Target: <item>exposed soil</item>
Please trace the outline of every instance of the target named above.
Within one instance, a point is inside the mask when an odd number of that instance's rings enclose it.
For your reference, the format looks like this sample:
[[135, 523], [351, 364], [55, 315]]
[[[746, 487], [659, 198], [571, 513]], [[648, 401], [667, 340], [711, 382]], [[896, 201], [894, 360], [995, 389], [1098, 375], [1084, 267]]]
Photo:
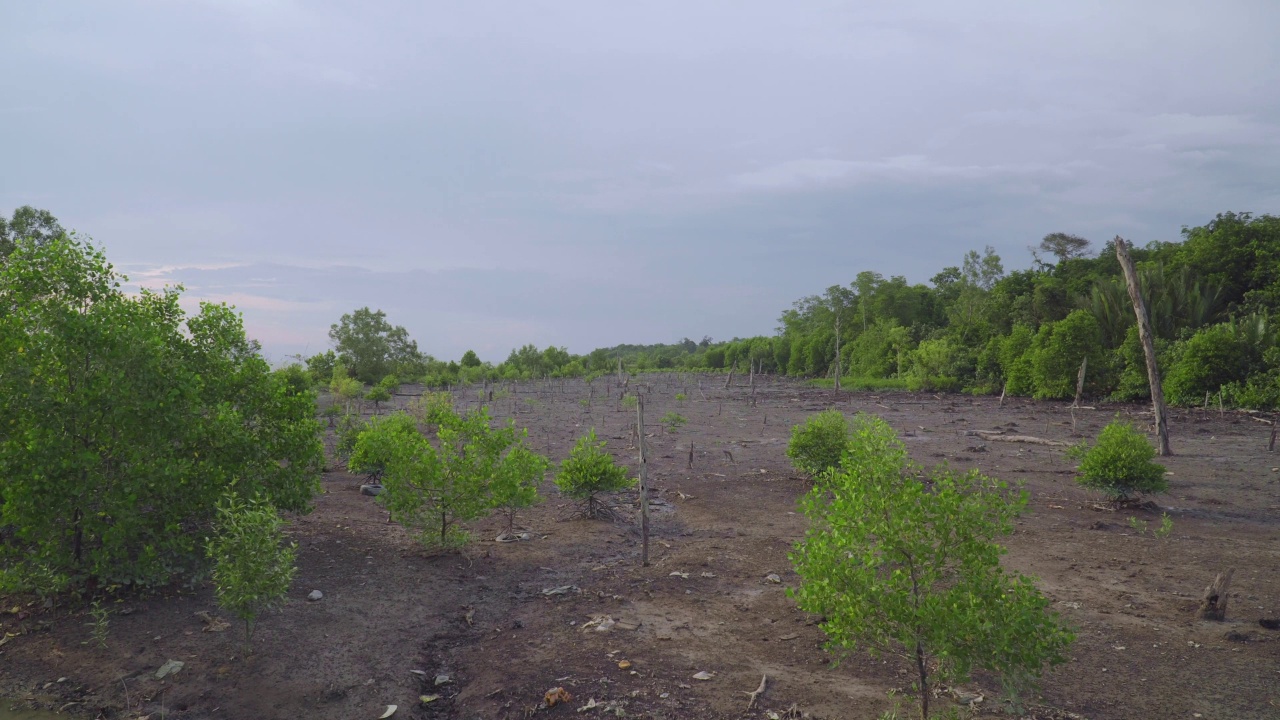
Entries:
[[[0, 615], [0, 633], [19, 633], [0, 648], [0, 698], [92, 717], [279, 718], [377, 718], [390, 703], [400, 706], [396, 718], [475, 718], [570, 717], [593, 700], [601, 705], [581, 717], [760, 718], [792, 708], [816, 718], [873, 718], [893, 706], [886, 692], [911, 686], [906, 663], [855, 653], [833, 668], [813, 619], [797, 611], [784, 590], [797, 581], [786, 555], [806, 526], [795, 504], [809, 484], [790, 469], [784, 451], [790, 426], [834, 401], [835, 393], [775, 379], [758, 382], [754, 406], [743, 377], [727, 390], [723, 378], [667, 375], [631, 381], [652, 388], [647, 402], [654, 495], [652, 565], [642, 568], [633, 524], [566, 519], [573, 508], [546, 483], [546, 502], [523, 516], [533, 540], [494, 543], [503, 526], [496, 517], [471, 526], [477, 541], [464, 552], [429, 555], [359, 489], [360, 479], [341, 472], [326, 473], [314, 512], [293, 522], [300, 568], [287, 606], [261, 619], [250, 657], [242, 657], [240, 627], [207, 633], [197, 611], [219, 614], [209, 588], [114, 603], [107, 649], [89, 643], [88, 614], [32, 607]], [[1092, 437], [1117, 413], [1147, 423], [1141, 406], [1106, 406], [1072, 413], [1065, 404], [957, 396], [853, 393], [840, 396], [837, 408], [879, 414], [899, 430], [916, 460], [927, 465], [943, 461], [1025, 484], [1032, 500], [1008, 545], [1007, 565], [1032, 575], [1078, 632], [1069, 663], [1046, 675], [1024, 718], [1280, 718], [1280, 632], [1261, 627], [1259, 619], [1280, 617], [1280, 455], [1266, 452], [1270, 428], [1245, 416], [1211, 410], [1174, 413], [1170, 489], [1152, 508], [1114, 512], [1095, 508], [1099, 498], [1074, 484], [1071, 462], [1061, 448], [981, 440], [963, 431], [996, 429], [1060, 440]], [[529, 429], [531, 444], [558, 462], [587, 427], [595, 426], [619, 460], [635, 466], [630, 427], [635, 414], [617, 409], [617, 384], [601, 379], [589, 411], [587, 384], [573, 381], [517, 385], [492, 405]], [[1226, 567], [1236, 568], [1226, 623], [1201, 622], [1195, 615], [1201, 590]], [[976, 717], [999, 717], [998, 685], [980, 676], [964, 689], [984, 694]], [[546, 691], [559, 686], [574, 696], [568, 704], [536, 710]], [[690, 420], [677, 433], [663, 433], [656, 420], [671, 411]], [[154, 674], [170, 658], [186, 665], [163, 682]], [[1175, 523], [1168, 538], [1152, 537], [1164, 511]], [[745, 709], [763, 674], [769, 681], [754, 709]], [[604, 616], [616, 622], [605, 632], [591, 622]], [[1128, 523], [1131, 516], [1149, 524], [1143, 535]], [[479, 393], [469, 390], [459, 401], [475, 405]], [[628, 512], [635, 494], [614, 501]], [[325, 598], [309, 603], [307, 593], [319, 589]]]

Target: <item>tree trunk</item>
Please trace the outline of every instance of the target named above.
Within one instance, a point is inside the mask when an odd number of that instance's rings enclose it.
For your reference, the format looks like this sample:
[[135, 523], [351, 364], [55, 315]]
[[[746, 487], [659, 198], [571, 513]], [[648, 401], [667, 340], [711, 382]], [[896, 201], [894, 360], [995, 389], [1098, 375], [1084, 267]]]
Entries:
[[927, 669], [922, 645], [918, 639], [915, 648], [915, 658], [919, 680], [921, 716], [921, 720], [928, 720], [929, 714], [929, 692], [927, 678]]
[[1233, 568], [1223, 573], [1219, 573], [1211, 584], [1206, 587], [1199, 611], [1201, 619], [1207, 620], [1220, 621], [1225, 619], [1228, 604], [1230, 583], [1234, 572]]
[[1160, 375], [1154, 348], [1153, 337], [1147, 310], [1142, 297], [1138, 280], [1125, 240], [1118, 236], [1115, 239], [1116, 254], [1124, 273], [1129, 294], [1137, 319], [1140, 339], [1143, 346], [1150, 386], [1158, 440], [1158, 451], [1160, 456], [1168, 456], [1172, 454], [1169, 446], [1167, 417]]

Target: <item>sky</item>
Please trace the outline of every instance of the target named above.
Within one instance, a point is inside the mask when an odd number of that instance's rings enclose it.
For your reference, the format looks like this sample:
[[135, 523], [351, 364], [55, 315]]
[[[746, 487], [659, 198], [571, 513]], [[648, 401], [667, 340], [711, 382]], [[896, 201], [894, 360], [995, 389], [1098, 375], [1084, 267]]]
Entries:
[[732, 0], [380, 2], [305, 2], [292, 0], [70, 1], [4, 4], [0, 11], [0, 214], [27, 203], [53, 212], [65, 226], [93, 239], [137, 287], [182, 283], [190, 307], [203, 299], [234, 304], [270, 359], [326, 350], [328, 326], [356, 307], [381, 308], [436, 358], [456, 358], [469, 348], [495, 363], [526, 342], [584, 353], [601, 346], [771, 334], [791, 302], [871, 270], [921, 283], [971, 250], [991, 245], [1010, 269], [1030, 266], [1029, 246], [1059, 230], [1092, 239], [1169, 240], [1225, 211], [1280, 213], [1280, 4], [1272, 0], [1031, 3], [1018, 1], [850, 2]]

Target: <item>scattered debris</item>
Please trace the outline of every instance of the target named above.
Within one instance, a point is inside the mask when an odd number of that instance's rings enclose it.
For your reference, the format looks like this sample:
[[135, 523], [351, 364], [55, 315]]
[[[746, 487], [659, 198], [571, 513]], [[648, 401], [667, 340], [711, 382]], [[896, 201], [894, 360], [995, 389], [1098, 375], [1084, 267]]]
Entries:
[[447, 674], [437, 674], [434, 679], [434, 685], [438, 687], [439, 686], [451, 683], [453, 678]]
[[424, 704], [428, 704], [437, 700], [441, 698], [441, 695], [437, 694], [433, 694], [429, 695], [421, 695], [419, 698], [420, 703]]
[[691, 677], [697, 680], [703, 681], [707, 681], [711, 680], [715, 675], [706, 671], [700, 671]]
[[565, 585], [556, 587], [544, 589], [541, 591], [544, 596], [548, 596], [567, 595], [571, 593], [580, 593], [581, 591], [579, 587], [575, 585]]
[[682, 579], [689, 579], [689, 572], [674, 571], [669, 574], [670, 577], [678, 577]]
[[534, 537], [533, 533], [525, 531], [512, 533], [503, 532], [496, 537], [494, 541], [501, 543], [508, 543], [522, 541], [532, 540]]
[[770, 583], [777, 584], [781, 584], [781, 577], [776, 573], [770, 573], [763, 578]]
[[380, 717], [379, 720], [384, 720], [391, 717], [395, 714], [398, 709], [398, 706], [393, 704], [388, 704], [384, 712]]
[[617, 622], [609, 616], [605, 615], [594, 616], [594, 617], [582, 626], [582, 631], [587, 631], [593, 629], [597, 632], [607, 632], [613, 629]]
[[198, 611], [193, 614], [204, 622], [203, 632], [222, 632], [230, 627], [230, 623], [220, 618], [215, 617], [208, 611]]
[[155, 674], [155, 678], [159, 680], [177, 673], [184, 667], [185, 663], [182, 661], [172, 660], [168, 660], [159, 668]]
[[587, 704], [577, 709], [577, 712], [582, 713], [594, 709], [603, 705], [602, 703], [598, 703], [594, 698], [590, 698], [587, 703]]
[[383, 486], [379, 484], [362, 484], [360, 487], [360, 493], [363, 495], [372, 496], [376, 497], [384, 492]]
[[561, 703], [567, 703], [572, 701], [572, 695], [562, 687], [556, 687], [548, 690], [544, 695], [543, 703], [545, 707], [549, 708]]
[[319, 590], [313, 590], [307, 595], [307, 600], [313, 602], [321, 600], [324, 596], [323, 592]]
[[630, 669], [632, 667], [632, 663], [627, 660], [620, 660], [618, 664], [619, 669], [626, 670]]

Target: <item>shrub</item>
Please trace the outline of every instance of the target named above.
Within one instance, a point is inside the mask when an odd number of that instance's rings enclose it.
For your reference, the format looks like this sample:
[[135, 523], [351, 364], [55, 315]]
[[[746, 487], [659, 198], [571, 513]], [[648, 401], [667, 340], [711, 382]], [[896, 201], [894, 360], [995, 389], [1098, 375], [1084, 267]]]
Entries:
[[481, 517], [491, 508], [490, 482], [499, 472], [502, 454], [515, 443], [515, 430], [510, 426], [492, 429], [487, 411], [482, 409], [461, 416], [451, 412], [439, 418], [434, 445], [420, 433], [403, 432], [397, 426], [381, 425], [378, 430], [392, 436], [386, 443], [392, 448], [383, 481], [384, 492], [377, 498], [389, 511], [393, 520], [420, 530], [420, 539], [431, 547], [465, 543], [468, 537], [457, 529], [456, 523]]
[[687, 423], [687, 419], [678, 413], [673, 412], [669, 412], [660, 419], [660, 423], [665, 426], [668, 432], [674, 432]]
[[1159, 493], [1167, 490], [1164, 466], [1151, 461], [1157, 452], [1149, 441], [1129, 423], [1116, 420], [1102, 430], [1094, 447], [1082, 445], [1073, 453], [1081, 459], [1078, 482], [1083, 486], [1105, 492], [1112, 501], [1123, 502], [1140, 493]]
[[599, 493], [616, 492], [630, 487], [634, 482], [628, 476], [626, 468], [617, 466], [609, 453], [605, 452], [606, 442], [598, 440], [593, 428], [589, 433], [578, 440], [570, 454], [562, 463], [555, 479], [556, 485], [565, 496], [582, 501], [582, 513], [585, 517], [594, 518], [606, 513], [603, 505], [597, 497]]
[[507, 532], [513, 532], [517, 512], [524, 508], [530, 507], [538, 501], [538, 488], [550, 466], [548, 459], [528, 449], [524, 442], [518, 442], [503, 458], [490, 484], [490, 505], [504, 514], [507, 520]]
[[1079, 368], [1084, 359], [1088, 358], [1087, 387], [1095, 391], [1107, 383], [1108, 368], [1102, 348], [1102, 334], [1096, 318], [1086, 310], [1076, 310], [1059, 322], [1043, 324], [1033, 340], [1030, 352], [1031, 370], [1035, 385], [1034, 396], [1038, 399], [1068, 399], [1074, 397]]
[[224, 497], [217, 505], [216, 534], [206, 542], [207, 552], [213, 563], [213, 578], [218, 606], [245, 622], [247, 648], [251, 640], [257, 616], [282, 601], [292, 581], [295, 571], [296, 544], [285, 545], [281, 528], [283, 523], [274, 507], [258, 498], [244, 503], [233, 494]]
[[801, 501], [811, 526], [790, 556], [802, 583], [790, 592], [802, 610], [819, 615], [829, 651], [844, 653], [862, 644], [873, 653], [890, 652], [908, 658], [916, 674], [922, 719], [927, 717], [933, 679], [963, 681], [974, 668], [994, 672], [1007, 680], [1022, 681], [1038, 676], [1043, 666], [1065, 662], [1065, 649], [1073, 639], [1030, 578], [1002, 568], [998, 559], [1005, 551], [994, 538], [1012, 533], [1014, 519], [1026, 505], [1026, 493], [1009, 493], [1005, 484], [972, 471], [961, 474], [939, 468], [923, 483], [894, 432], [882, 419], [860, 416], [853, 424], [852, 443], [842, 465]]
[[1013, 325], [1010, 335], [1001, 338], [998, 353], [998, 357], [1000, 368], [1005, 380], [1005, 392], [1013, 396], [1029, 396], [1035, 392], [1035, 381], [1032, 370], [1030, 349], [1035, 335], [1030, 326], [1023, 324]]
[[849, 447], [849, 425], [844, 415], [838, 410], [828, 410], [809, 417], [805, 422], [792, 428], [790, 440], [786, 452], [796, 469], [813, 477], [821, 476], [839, 465], [843, 454]]
[[907, 374], [908, 389], [912, 391], [953, 391], [959, 389], [961, 384], [957, 377], [960, 348], [952, 345], [948, 339], [922, 340], [912, 354], [912, 365]]
[[365, 395], [365, 399], [373, 403], [375, 408], [375, 414], [380, 411], [380, 404], [391, 399], [391, 392], [384, 385], [377, 385], [370, 389]]
[[244, 333], [241, 317], [225, 305], [202, 304], [198, 313], [184, 313], [178, 291], [128, 293], [100, 251], [72, 239], [60, 238], [37, 244], [22, 242], [0, 265], [0, 527], [0, 590], [52, 591], [98, 585], [160, 586], [201, 574], [207, 561], [197, 531], [215, 519], [218, 500], [236, 483], [253, 487], [278, 508], [305, 511], [317, 487], [324, 456], [313, 392], [292, 372], [274, 374]]
[[1224, 385], [1245, 380], [1258, 360], [1259, 353], [1234, 331], [1231, 324], [1224, 323], [1200, 329], [1180, 346], [1177, 358], [1169, 367], [1164, 378], [1164, 387], [1169, 403], [1176, 405], [1199, 405], [1206, 393], [1217, 393]]
[[383, 418], [373, 418], [358, 431], [348, 458], [349, 472], [366, 475], [372, 483], [379, 483], [399, 452], [411, 445], [411, 439], [421, 436], [411, 415], [396, 413]]

